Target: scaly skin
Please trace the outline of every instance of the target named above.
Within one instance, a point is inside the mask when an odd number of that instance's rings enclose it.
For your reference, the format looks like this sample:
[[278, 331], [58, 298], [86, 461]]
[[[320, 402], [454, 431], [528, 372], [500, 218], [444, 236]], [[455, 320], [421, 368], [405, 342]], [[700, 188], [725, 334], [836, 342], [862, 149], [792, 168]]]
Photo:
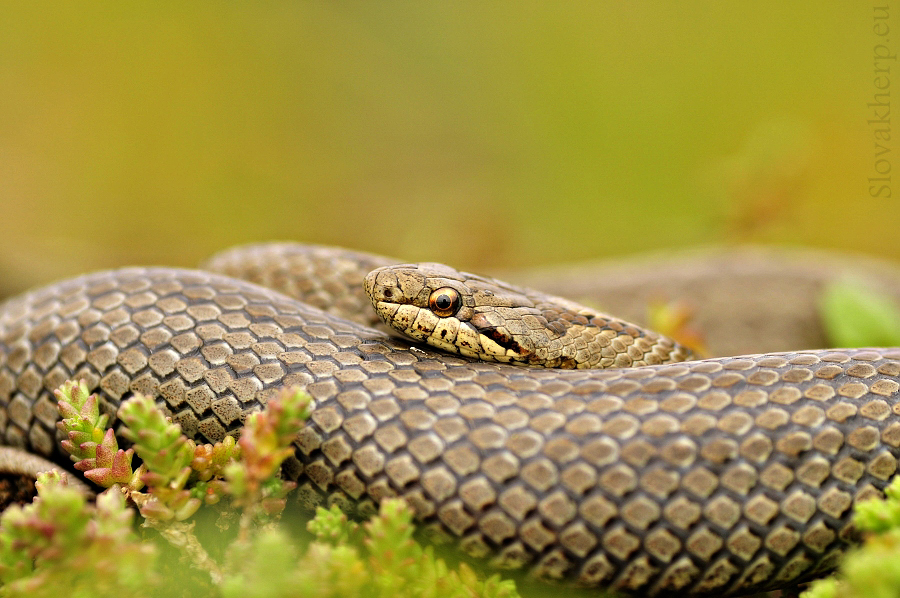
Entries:
[[854, 501], [879, 494], [896, 470], [900, 446], [900, 425], [895, 414], [900, 386], [900, 349], [803, 352], [716, 359], [627, 369], [559, 371], [480, 362], [419, 347], [334, 316], [265, 288], [206, 272], [170, 269], [129, 269], [94, 274], [49, 286], [0, 305], [0, 427], [4, 443], [65, 462], [55, 442], [57, 413], [50, 391], [67, 378], [81, 378], [101, 393], [103, 410], [111, 414], [132, 390], [154, 395], [188, 434], [212, 442], [237, 431], [243, 418], [285, 385], [302, 385], [316, 401], [312, 416], [298, 438], [296, 457], [285, 472], [300, 482], [299, 499], [310, 505], [328, 501], [367, 512], [384, 496], [403, 495], [433, 532], [457, 539], [464, 550], [506, 566], [521, 566], [539, 575], [654, 595], [737, 594], [784, 585], [831, 569], [852, 533], [849, 518]]

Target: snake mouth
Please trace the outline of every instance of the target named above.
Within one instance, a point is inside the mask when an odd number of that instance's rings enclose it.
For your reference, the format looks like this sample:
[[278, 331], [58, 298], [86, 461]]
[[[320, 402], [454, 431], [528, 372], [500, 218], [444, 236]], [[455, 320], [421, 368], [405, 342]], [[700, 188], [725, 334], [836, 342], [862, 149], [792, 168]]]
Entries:
[[519, 360], [528, 357], [533, 351], [523, 345], [511, 334], [503, 326], [499, 326], [496, 322], [492, 322], [482, 313], [478, 313], [468, 321], [480, 335], [503, 349], [506, 356]]
[[385, 301], [375, 301], [373, 304], [377, 314], [386, 324], [403, 329], [407, 327], [404, 325], [406, 318], [398, 321], [398, 312], [403, 304]]
[[475, 328], [483, 336], [491, 340], [505, 350], [507, 355], [512, 357], [512, 354], [520, 357], [524, 357], [529, 353], [522, 345], [509, 335], [496, 328]]
[[374, 302], [375, 310], [380, 319], [391, 328], [416, 340], [427, 341], [433, 329], [422, 325], [420, 316], [424, 310], [414, 305], [384, 301]]
[[379, 314], [384, 313], [393, 315], [402, 304], [384, 301], [377, 301], [374, 305], [375, 309]]
[[483, 360], [504, 362], [521, 361], [530, 354], [516, 340], [503, 331], [493, 327], [480, 328], [471, 322], [462, 321], [454, 317], [439, 318], [427, 309], [412, 305], [377, 300], [374, 305], [379, 317], [391, 328], [414, 340], [422, 342], [445, 351]]

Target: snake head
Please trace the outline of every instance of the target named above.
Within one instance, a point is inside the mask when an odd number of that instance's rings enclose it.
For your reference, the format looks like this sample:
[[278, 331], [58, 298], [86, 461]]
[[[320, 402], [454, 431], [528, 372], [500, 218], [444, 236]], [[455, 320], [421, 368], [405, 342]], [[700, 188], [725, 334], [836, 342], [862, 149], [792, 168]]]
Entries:
[[[365, 289], [381, 319], [393, 329], [413, 339], [427, 343], [442, 350], [491, 361], [528, 363], [535, 357], [534, 334], [523, 321], [526, 316], [539, 317], [533, 301], [512, 286], [435, 263], [421, 263], [383, 267], [373, 271], [365, 279]], [[547, 324], [535, 322], [537, 329]]]
[[683, 360], [690, 354], [668, 338], [565, 299], [527, 290], [493, 279], [459, 271], [443, 264], [421, 263], [382, 267], [370, 272], [365, 279], [365, 289], [378, 315], [388, 326], [406, 336], [446, 351], [484, 360], [559, 368], [586, 368], [627, 367]]

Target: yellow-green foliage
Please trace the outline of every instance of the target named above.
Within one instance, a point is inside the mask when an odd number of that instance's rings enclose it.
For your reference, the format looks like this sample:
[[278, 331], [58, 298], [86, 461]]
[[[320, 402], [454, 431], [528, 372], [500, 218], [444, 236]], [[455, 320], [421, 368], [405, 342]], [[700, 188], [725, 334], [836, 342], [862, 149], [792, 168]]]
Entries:
[[833, 284], [826, 288], [820, 299], [819, 309], [825, 331], [830, 345], [835, 347], [900, 346], [900, 308], [891, 297], [877, 293], [854, 282], [845, 281]]
[[32, 504], [22, 508], [15, 506], [7, 508], [0, 520], [0, 593], [6, 597], [34, 598], [68, 596], [80, 598], [117, 598], [123, 596], [148, 596], [159, 581], [154, 566], [158, 550], [153, 544], [142, 543], [133, 530], [134, 511], [126, 509], [122, 495], [115, 491], [99, 494], [95, 504], [90, 504], [82, 493], [63, 484], [58, 474], [42, 474], [38, 484], [39, 495]]
[[256, 536], [241, 570], [229, 573], [223, 586], [224, 598], [259, 598], [272, 596], [326, 598], [518, 598], [515, 584], [496, 575], [483, 581], [465, 564], [453, 571], [428, 548], [423, 548], [412, 539], [413, 528], [410, 511], [401, 500], [391, 499], [382, 502], [379, 514], [361, 526], [349, 521], [337, 507], [326, 510], [320, 507], [307, 528], [317, 536], [301, 557], [288, 536], [282, 530], [268, 530]]

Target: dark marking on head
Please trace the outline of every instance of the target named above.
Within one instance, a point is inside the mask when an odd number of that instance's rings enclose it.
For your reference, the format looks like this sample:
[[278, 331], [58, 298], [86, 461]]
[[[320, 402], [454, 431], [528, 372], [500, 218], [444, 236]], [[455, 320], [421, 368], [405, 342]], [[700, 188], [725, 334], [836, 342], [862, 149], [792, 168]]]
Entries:
[[524, 355], [527, 353], [520, 344], [514, 339], [494, 328], [489, 328], [485, 329], [480, 329], [479, 332], [483, 334], [505, 349], [510, 350], [519, 355]]

